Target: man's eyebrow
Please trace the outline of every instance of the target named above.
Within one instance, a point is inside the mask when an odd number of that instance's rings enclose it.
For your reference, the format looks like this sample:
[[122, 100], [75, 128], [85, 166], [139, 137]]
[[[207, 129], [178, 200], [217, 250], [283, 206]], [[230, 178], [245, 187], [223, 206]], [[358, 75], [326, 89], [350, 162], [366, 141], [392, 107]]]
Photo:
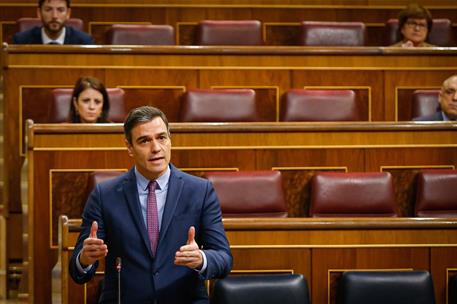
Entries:
[[136, 142], [139, 142], [143, 140], [144, 139], [146, 139], [150, 137], [146, 135], [142, 135], [144, 136], [139, 136], [136, 140]]

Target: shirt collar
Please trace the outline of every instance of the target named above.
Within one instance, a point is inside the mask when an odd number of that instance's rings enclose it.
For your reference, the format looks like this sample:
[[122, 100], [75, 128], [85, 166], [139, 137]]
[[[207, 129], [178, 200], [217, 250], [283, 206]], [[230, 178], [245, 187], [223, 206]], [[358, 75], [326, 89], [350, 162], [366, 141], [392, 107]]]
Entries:
[[[156, 181], [158, 185], [157, 189], [159, 189], [163, 190], [167, 188], [171, 173], [170, 167], [168, 165], [167, 169], [164, 174], [157, 178]], [[135, 174], [138, 186], [145, 191], [148, 191], [148, 185], [150, 181], [139, 172], [135, 166], [134, 172]]]
[[61, 33], [57, 39], [53, 39], [49, 38], [44, 29], [44, 27], [41, 27], [41, 33], [43, 44], [48, 44], [53, 41], [63, 46], [65, 37], [66, 29], [67, 28], [63, 27]]

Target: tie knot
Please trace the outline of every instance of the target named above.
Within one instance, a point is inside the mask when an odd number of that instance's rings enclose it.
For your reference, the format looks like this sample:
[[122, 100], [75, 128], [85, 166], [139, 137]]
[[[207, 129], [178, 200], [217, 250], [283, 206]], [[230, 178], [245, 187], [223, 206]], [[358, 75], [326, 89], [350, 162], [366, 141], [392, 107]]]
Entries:
[[148, 190], [151, 191], [155, 191], [155, 190], [157, 187], [157, 183], [154, 179], [154, 181], [150, 181], [148, 185]]
[[55, 41], [51, 41], [47, 44], [52, 45], [58, 45], [59, 43]]

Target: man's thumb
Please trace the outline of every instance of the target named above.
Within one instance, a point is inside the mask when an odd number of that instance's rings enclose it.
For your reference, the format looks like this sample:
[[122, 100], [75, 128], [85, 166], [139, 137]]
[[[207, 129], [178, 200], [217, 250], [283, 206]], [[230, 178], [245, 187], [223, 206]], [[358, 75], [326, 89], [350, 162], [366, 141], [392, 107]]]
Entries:
[[98, 223], [95, 221], [93, 221], [91, 228], [90, 237], [93, 238], [97, 238]]
[[191, 226], [188, 231], [188, 236], [187, 245], [191, 244], [191, 243], [195, 242], [195, 230], [194, 226]]

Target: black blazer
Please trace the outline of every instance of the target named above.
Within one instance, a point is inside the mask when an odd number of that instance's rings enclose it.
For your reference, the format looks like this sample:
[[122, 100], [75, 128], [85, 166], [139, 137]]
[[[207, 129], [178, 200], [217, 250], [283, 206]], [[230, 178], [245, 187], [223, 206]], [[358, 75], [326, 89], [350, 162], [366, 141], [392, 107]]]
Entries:
[[[13, 37], [13, 44], [43, 44], [41, 33], [41, 27], [34, 27], [30, 29], [22, 32], [16, 33]], [[92, 37], [85, 33], [68, 26], [66, 26], [66, 32], [64, 42], [64, 44], [84, 45], [89, 44], [93, 44], [93, 41]]]

